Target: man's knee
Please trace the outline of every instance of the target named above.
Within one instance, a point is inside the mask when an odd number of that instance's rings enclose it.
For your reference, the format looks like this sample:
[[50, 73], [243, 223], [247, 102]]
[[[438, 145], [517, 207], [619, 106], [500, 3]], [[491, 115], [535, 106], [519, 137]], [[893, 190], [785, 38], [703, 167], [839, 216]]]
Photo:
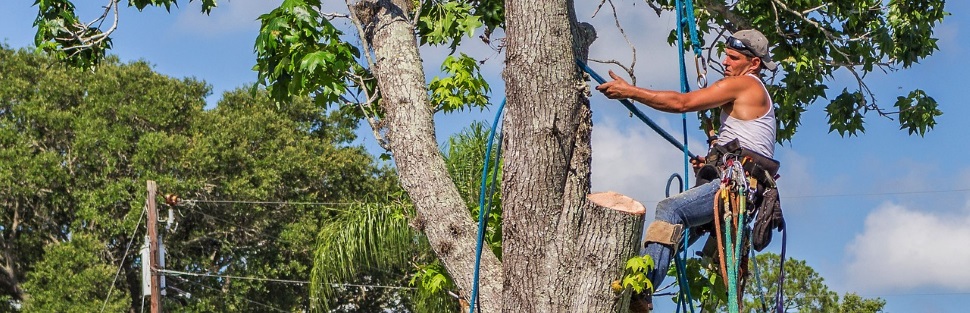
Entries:
[[677, 223], [681, 222], [680, 215], [677, 210], [681, 209], [675, 206], [676, 202], [669, 198], [663, 200], [658, 203], [655, 216], [655, 220], [664, 221], [670, 223]]
[[673, 246], [677, 245], [681, 241], [683, 228], [683, 224], [673, 224], [669, 222], [661, 220], [656, 220], [649, 225], [644, 241], [644, 244], [652, 242]]

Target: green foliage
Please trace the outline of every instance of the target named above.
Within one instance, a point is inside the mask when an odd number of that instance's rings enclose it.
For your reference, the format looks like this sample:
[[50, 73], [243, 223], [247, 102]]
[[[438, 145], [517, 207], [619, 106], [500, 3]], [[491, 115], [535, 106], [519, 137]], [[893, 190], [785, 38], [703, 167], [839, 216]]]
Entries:
[[439, 261], [436, 261], [427, 266], [419, 267], [418, 271], [413, 275], [410, 281], [410, 286], [420, 285], [422, 290], [426, 290], [433, 293], [454, 288], [454, 284], [448, 277], [446, 271]]
[[505, 17], [504, 4], [504, 0], [469, 0], [469, 2], [474, 8], [474, 14], [479, 16], [480, 21], [485, 25], [485, 37], [488, 37], [494, 29], [504, 28]]
[[[898, 113], [884, 111], [866, 85], [865, 77], [875, 70], [891, 71], [912, 66], [939, 49], [933, 30], [947, 15], [944, 0], [840, 1], [806, 0], [776, 5], [773, 0], [753, 0], [731, 4], [723, 1], [699, 2], [694, 5], [701, 38], [731, 28], [753, 28], [762, 30], [774, 46], [771, 54], [782, 70], [770, 79], [769, 91], [777, 107], [778, 142], [790, 141], [800, 125], [802, 113], [812, 104], [829, 96], [827, 82], [834, 79], [835, 71], [846, 69], [857, 79], [858, 89], [837, 95], [827, 106], [832, 131], [851, 136], [864, 132], [862, 120], [869, 111], [884, 116]], [[276, 100], [283, 102], [291, 96], [313, 95], [320, 105], [334, 103], [352, 85], [360, 85], [347, 79], [349, 73], [362, 77], [358, 49], [349, 44], [332, 24], [319, 14], [320, 0], [286, 0], [276, 9], [260, 17], [262, 27], [255, 45], [259, 80]], [[34, 0], [38, 8], [36, 46], [63, 61], [78, 67], [91, 67], [103, 59], [112, 42], [101, 30], [79, 23], [71, 0]], [[504, 0], [427, 0], [422, 3], [416, 27], [421, 43], [455, 48], [465, 36], [471, 36], [480, 26], [485, 28], [484, 41], [494, 29], [504, 27]], [[446, 103], [444, 110], [486, 102], [479, 97], [488, 91], [473, 79], [441, 82], [431, 88], [437, 103]], [[935, 117], [941, 114], [931, 97], [917, 89], [902, 97], [915, 104], [913, 112], [900, 110], [900, 125], [910, 133], [923, 135], [935, 125]], [[147, 6], [163, 6], [168, 10], [175, 0], [133, 0], [128, 3], [141, 9]], [[673, 0], [651, 0], [652, 4], [669, 10], [673, 8]], [[202, 11], [208, 13], [216, 4], [216, 0], [203, 0]], [[104, 39], [93, 42], [78, 39], [82, 37]], [[906, 101], [897, 101], [896, 107], [906, 107]], [[858, 101], [860, 93], [867, 101]], [[853, 101], [855, 112], [849, 112]], [[348, 111], [357, 108], [345, 106]]]
[[256, 40], [255, 47], [257, 62], [253, 69], [259, 73], [258, 82], [267, 86], [268, 92], [280, 102], [293, 96], [313, 95], [319, 103], [332, 103], [347, 91], [347, 84], [344, 78], [357, 62], [355, 58], [360, 56], [357, 48], [340, 39], [341, 32], [319, 13], [321, 2], [316, 0], [285, 0], [279, 7], [259, 17], [262, 26]]
[[447, 291], [455, 290], [456, 286], [444, 267], [441, 262], [437, 260], [425, 266], [418, 266], [417, 272], [413, 275], [410, 281], [410, 286], [417, 286], [413, 308], [415, 312], [452, 312], [458, 309], [458, 301], [456, 301], [445, 293]]
[[[829, 114], [830, 131], [837, 131], [842, 135], [856, 135], [865, 131], [862, 120], [867, 112], [874, 112], [881, 116], [892, 115], [877, 104], [877, 96], [871, 93], [865, 81], [868, 74], [876, 70], [889, 72], [907, 68], [932, 54], [938, 47], [933, 29], [949, 14], [944, 11], [945, 0], [898, 0], [830, 1], [818, 0], [788, 1], [782, 6], [771, 0], [738, 1], [734, 6], [728, 1], [695, 2], [695, 11], [701, 36], [719, 34], [726, 29], [757, 29], [763, 32], [773, 45], [772, 58], [779, 66], [779, 73], [770, 77], [768, 89], [775, 103], [779, 129], [777, 135], [779, 142], [790, 141], [801, 124], [801, 115], [812, 104], [829, 97], [827, 82], [833, 80], [836, 71], [844, 69], [853, 75], [859, 87], [855, 90], [845, 90], [830, 100], [826, 110]], [[901, 126], [912, 133], [922, 134], [933, 127], [938, 110], [927, 102], [918, 116], [899, 117]], [[653, 3], [669, 10], [673, 10], [674, 0], [652, 0]], [[677, 35], [673, 30], [667, 40], [673, 43]], [[915, 101], [920, 97], [911, 94], [905, 98]], [[717, 43], [717, 50], [724, 51], [723, 43]], [[917, 89], [912, 92], [923, 93]]]
[[471, 3], [464, 1], [449, 1], [427, 0], [422, 6], [419, 21], [416, 26], [422, 44], [440, 45], [448, 43], [453, 53], [463, 37], [471, 37], [476, 29], [483, 26], [479, 16], [472, 14], [473, 8]]
[[110, 38], [93, 44], [81, 39], [83, 37], [95, 37], [106, 36], [98, 27], [88, 26], [81, 22], [75, 12], [75, 5], [70, 0], [35, 0], [34, 5], [38, 6], [38, 15], [33, 23], [37, 30], [34, 42], [38, 50], [46, 51], [59, 60], [76, 67], [87, 68], [97, 65], [106, 56], [106, 52], [111, 46]]
[[[23, 287], [32, 295], [23, 302], [22, 312], [92, 312], [101, 310], [104, 301], [110, 288], [103, 288], [111, 285], [116, 268], [103, 262], [104, 244], [93, 236], [77, 232], [69, 241], [45, 247], [43, 260], [37, 263], [34, 271], [30, 273]], [[131, 298], [126, 293], [114, 292], [104, 305], [104, 312], [121, 312], [130, 307]]]
[[[363, 313], [369, 308], [377, 311], [393, 302], [370, 294], [361, 299], [349, 299], [346, 288], [339, 287], [343, 283], [364, 281], [381, 282], [398, 287], [403, 277], [410, 276], [409, 285], [417, 287], [414, 291], [396, 293], [405, 308], [418, 312], [454, 311], [458, 303], [446, 293], [455, 290], [455, 285], [439, 260], [435, 258], [426, 238], [408, 225], [408, 221], [413, 219], [413, 208], [403, 203], [394, 203], [364, 205], [344, 211], [325, 221], [316, 239], [317, 244], [312, 275], [311, 298], [316, 299], [314, 310], [329, 310], [347, 305]], [[484, 123], [476, 122], [449, 138], [444, 153], [447, 167], [472, 216], [477, 218], [480, 186], [486, 145], [489, 132]], [[493, 196], [485, 241], [496, 255], [501, 256], [501, 210], [500, 195], [496, 192]], [[489, 171], [487, 179], [491, 180], [495, 172]], [[497, 157], [498, 149], [493, 149], [493, 159]], [[493, 190], [501, 190], [496, 185]], [[365, 305], [378, 305], [371, 308]]]
[[[131, 257], [119, 264], [145, 201], [145, 180], [157, 180], [160, 193], [179, 193], [183, 199], [318, 202], [355, 202], [382, 196], [395, 189], [397, 181], [389, 170], [377, 168], [362, 147], [350, 146], [356, 119], [339, 111], [329, 111], [304, 98], [296, 98], [277, 110], [268, 93], [237, 90], [225, 94], [215, 109], [203, 110], [209, 90], [203, 82], [159, 76], [144, 62], [121, 64], [109, 57], [96, 71], [80, 72], [39, 54], [0, 48], [0, 144], [0, 201], [9, 205], [0, 206], [0, 261], [11, 266], [0, 268], [0, 294], [16, 302], [33, 294], [22, 285], [43, 262], [55, 262], [45, 247], [62, 246], [84, 234], [101, 244], [100, 261], [89, 263], [91, 271], [104, 264], [123, 269], [114, 293], [134, 300], [132, 310], [141, 304], [129, 291], [140, 289], [140, 265]], [[164, 233], [170, 270], [298, 280], [308, 280], [313, 259], [313, 247], [322, 222], [336, 215], [335, 207], [299, 205], [185, 202], [175, 210], [177, 226]], [[256, 281], [171, 276], [170, 285], [188, 294], [171, 291], [164, 304], [169, 311], [194, 312], [266, 310], [254, 302], [289, 311], [307, 310], [307, 286]], [[134, 234], [136, 240], [144, 235], [143, 227]], [[107, 292], [109, 283], [96, 284]]]
[[[877, 298], [873, 299], [863, 298], [854, 293], [846, 293], [841, 300], [837, 293], [829, 290], [822, 277], [803, 261], [789, 258], [785, 263], [784, 300], [783, 307], [785, 311], [810, 312], [846, 312], [871, 313], [881, 311], [885, 304], [884, 300]], [[776, 254], [770, 253], [761, 253], [755, 258], [756, 264], [749, 262], [749, 266], [758, 266], [761, 276], [766, 302], [764, 306], [770, 309], [775, 307], [774, 297], [778, 286], [777, 281], [780, 257]], [[747, 312], [760, 312], [762, 305], [756, 278], [752, 277], [747, 280], [745, 303], [744, 307]], [[754, 273], [753, 267], [749, 272]]]
[[911, 92], [905, 97], [899, 96], [894, 106], [899, 109], [899, 117], [900, 129], [907, 129], [910, 134], [918, 133], [921, 137], [936, 124], [935, 117], [942, 115], [942, 111], [939, 110], [937, 102], [931, 97], [927, 95], [924, 91], [918, 89]]
[[[129, 0], [129, 6], [135, 6], [138, 10], [142, 10], [149, 6], [163, 6], [165, 10], [170, 12], [172, 5], [178, 6], [178, 0]], [[217, 0], [201, 0], [201, 9], [203, 13], [208, 14], [212, 11], [211, 10], [217, 6]], [[190, 0], [187, 2], [192, 2], [196, 0]]]
[[461, 53], [459, 57], [448, 56], [442, 64], [441, 70], [450, 75], [444, 78], [435, 77], [428, 86], [431, 93], [431, 103], [437, 105], [437, 110], [448, 112], [460, 110], [466, 107], [476, 107], [484, 109], [488, 104], [489, 99], [487, 95], [490, 90], [488, 83], [481, 74], [478, 62], [473, 58]]
[[[452, 310], [457, 303], [442, 290], [454, 290], [454, 286], [444, 269], [435, 259], [426, 238], [413, 230], [407, 222], [413, 218], [413, 207], [400, 203], [377, 203], [350, 207], [333, 218], [324, 221], [318, 236], [311, 279], [310, 298], [314, 300], [310, 307], [314, 311], [330, 311], [344, 307], [352, 307], [354, 312], [367, 312], [395, 307], [399, 310], [413, 309], [420, 312], [435, 312]], [[415, 273], [411, 275], [410, 285], [419, 287], [412, 291], [403, 291], [399, 289], [384, 289], [349, 297], [348, 288], [342, 287], [344, 283], [362, 284], [379, 283], [395, 286], [405, 285], [402, 279], [413, 270], [414, 264], [431, 263], [427, 266], [418, 266]], [[395, 296], [400, 301], [392, 301], [387, 295]]]
[[[787, 312], [843, 312], [866, 313], [880, 312], [886, 304], [884, 300], [877, 298], [873, 299], [863, 298], [854, 293], [847, 293], [840, 299], [838, 294], [829, 290], [822, 277], [802, 260], [788, 259], [785, 263], [784, 297], [783, 310]], [[761, 312], [772, 311], [775, 307], [775, 298], [778, 288], [779, 255], [771, 253], [763, 253], [756, 256], [753, 262], [749, 261], [748, 277], [746, 281], [743, 308], [743, 312]], [[686, 266], [688, 282], [695, 305], [705, 312], [727, 312], [727, 292], [725, 284], [719, 273], [717, 262], [705, 257], [688, 259]], [[671, 267], [667, 275], [676, 277], [676, 267]], [[760, 273], [760, 277], [756, 277], [754, 273]], [[672, 301], [677, 301], [675, 296]]]
[[317, 244], [314, 254], [314, 264], [311, 276], [311, 285], [310, 296], [315, 300], [311, 307], [318, 311], [329, 311], [336, 296], [336, 285], [353, 282], [369, 271], [386, 272], [403, 271], [410, 267], [409, 262], [414, 251], [410, 248], [417, 246], [418, 237], [409, 226], [404, 214], [407, 209], [399, 205], [382, 204], [354, 206], [331, 219], [325, 220], [317, 236]]
[[636, 293], [653, 292], [654, 288], [651, 281], [647, 278], [647, 273], [654, 268], [654, 261], [650, 256], [645, 255], [643, 256], [635, 256], [628, 259], [624, 267], [624, 274], [621, 283], [621, 287], [631, 289]]
[[[716, 261], [706, 258], [692, 258], [687, 260], [685, 266], [689, 289], [692, 298], [698, 302], [701, 309], [706, 312], [715, 312], [720, 307], [727, 303], [727, 289], [724, 279], [720, 275], [718, 270]], [[677, 272], [677, 267], [671, 266], [668, 270], [668, 276], [676, 278]], [[674, 296], [671, 301], [676, 302], [678, 297]]]
[[865, 132], [863, 124], [863, 112], [859, 112], [860, 108], [864, 111], [865, 103], [865, 99], [861, 92], [856, 92], [850, 93], [844, 88], [842, 93], [826, 107], [826, 111], [829, 118], [830, 131], [838, 131], [840, 135], [845, 136], [846, 131], [851, 135], [856, 135], [857, 131]]
[[[479, 202], [481, 194], [482, 169], [485, 159], [488, 138], [490, 134], [488, 126], [483, 122], [475, 122], [458, 133], [451, 136], [444, 148], [444, 157], [449, 173], [468, 209], [473, 219], [477, 220], [480, 212]], [[502, 245], [502, 212], [500, 191], [502, 178], [501, 163], [495, 163], [494, 160], [499, 157], [499, 137], [495, 136], [493, 144], [490, 169], [485, 178], [488, 183], [495, 183], [490, 190], [494, 193], [486, 195], [486, 205], [491, 202], [488, 212], [485, 236], [485, 241], [495, 255], [501, 259]]]
[[881, 312], [886, 304], [886, 301], [880, 298], [870, 299], [862, 297], [854, 293], [847, 293], [843, 295], [838, 311], [838, 312], [849, 313], [868, 313]]

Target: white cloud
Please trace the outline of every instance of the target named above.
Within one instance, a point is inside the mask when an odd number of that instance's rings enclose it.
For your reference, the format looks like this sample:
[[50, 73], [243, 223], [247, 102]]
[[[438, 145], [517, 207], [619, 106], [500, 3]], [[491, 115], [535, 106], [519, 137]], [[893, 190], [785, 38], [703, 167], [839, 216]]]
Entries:
[[846, 246], [848, 264], [845, 269], [850, 286], [864, 292], [874, 292], [898, 290], [908, 290], [924, 287], [934, 287], [965, 291], [970, 290], [970, 249], [965, 248], [970, 239], [970, 208], [965, 208], [961, 212], [945, 213], [923, 209], [910, 208], [897, 204], [888, 202], [881, 205], [866, 218], [865, 227], [862, 233]]
[[183, 9], [179, 11], [176, 28], [177, 31], [195, 35], [213, 36], [239, 32], [255, 32], [259, 26], [257, 19], [260, 15], [267, 13], [281, 4], [282, 0], [237, 0], [235, 1], [220, 1], [218, 7], [214, 8], [208, 16], [201, 12], [201, 1], [194, 1], [190, 3]]
[[[683, 155], [651, 130], [638, 123], [627, 123], [628, 127], [622, 127], [613, 118], [605, 117], [594, 125], [592, 136], [592, 191], [615, 191], [636, 199], [644, 204], [649, 214], [653, 213], [656, 202], [664, 198], [664, 192], [667, 179], [673, 173], [683, 173]], [[676, 181], [671, 188], [672, 193], [678, 193]], [[660, 125], [668, 129], [672, 128]]]

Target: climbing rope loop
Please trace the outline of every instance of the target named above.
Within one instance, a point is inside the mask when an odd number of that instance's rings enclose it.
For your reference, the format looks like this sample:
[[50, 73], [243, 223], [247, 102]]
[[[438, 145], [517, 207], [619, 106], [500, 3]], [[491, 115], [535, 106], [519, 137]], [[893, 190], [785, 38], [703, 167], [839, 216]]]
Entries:
[[[479, 215], [475, 262], [471, 295], [469, 303], [469, 313], [474, 313], [475, 308], [478, 303], [478, 292], [480, 276], [480, 266], [481, 256], [484, 244], [485, 232], [487, 225], [487, 219], [491, 204], [491, 195], [497, 175], [497, 170], [501, 154], [501, 135], [499, 141], [499, 148], [494, 162], [491, 186], [487, 185], [489, 165], [491, 157], [491, 153], [495, 137], [498, 130], [498, 125], [506, 104], [506, 99], [503, 99], [497, 110], [488, 139], [486, 151], [484, 158], [479, 201]], [[486, 204], [486, 194], [489, 194], [488, 201]]]

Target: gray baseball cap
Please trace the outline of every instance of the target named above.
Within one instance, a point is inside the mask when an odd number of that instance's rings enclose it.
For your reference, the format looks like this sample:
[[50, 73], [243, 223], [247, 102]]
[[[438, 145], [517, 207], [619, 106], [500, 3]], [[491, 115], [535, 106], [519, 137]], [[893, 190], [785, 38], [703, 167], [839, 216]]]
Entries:
[[761, 59], [763, 67], [771, 71], [775, 71], [777, 68], [777, 64], [771, 60], [769, 52], [769, 44], [767, 38], [759, 31], [751, 29], [752, 30], [742, 30], [734, 33], [733, 36], [729, 37], [726, 43], [727, 47], [742, 52], [747, 52]]

